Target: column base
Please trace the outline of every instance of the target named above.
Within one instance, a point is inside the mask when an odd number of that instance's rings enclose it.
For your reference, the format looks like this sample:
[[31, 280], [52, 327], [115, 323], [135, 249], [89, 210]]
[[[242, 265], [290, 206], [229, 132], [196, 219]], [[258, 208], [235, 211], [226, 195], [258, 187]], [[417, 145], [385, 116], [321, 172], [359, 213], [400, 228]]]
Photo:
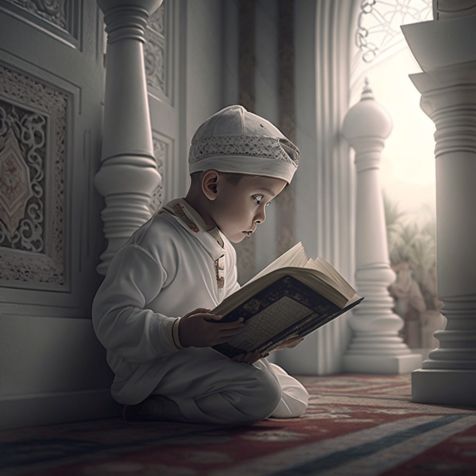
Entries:
[[390, 356], [374, 355], [358, 355], [346, 354], [343, 360], [345, 372], [362, 373], [389, 374], [400, 374], [409, 373], [420, 367], [422, 362], [422, 356], [419, 354], [410, 354]]
[[476, 369], [472, 370], [429, 369], [420, 369], [412, 372], [412, 401], [422, 403], [430, 403], [450, 405], [476, 406]]

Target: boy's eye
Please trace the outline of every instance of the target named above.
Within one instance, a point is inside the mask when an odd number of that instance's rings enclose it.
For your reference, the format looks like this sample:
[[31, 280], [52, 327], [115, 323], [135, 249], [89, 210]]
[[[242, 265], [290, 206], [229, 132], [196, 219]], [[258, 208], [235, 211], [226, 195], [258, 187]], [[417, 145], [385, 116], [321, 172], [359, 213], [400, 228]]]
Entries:
[[257, 205], [260, 205], [262, 201], [264, 198], [264, 196], [260, 194], [257, 194], [252, 197], [255, 201]]
[[[264, 200], [264, 196], [261, 194], [257, 194], [252, 197], [255, 201], [257, 205], [261, 205], [262, 201]], [[270, 202], [268, 202], [264, 205], [267, 207], [272, 203]]]

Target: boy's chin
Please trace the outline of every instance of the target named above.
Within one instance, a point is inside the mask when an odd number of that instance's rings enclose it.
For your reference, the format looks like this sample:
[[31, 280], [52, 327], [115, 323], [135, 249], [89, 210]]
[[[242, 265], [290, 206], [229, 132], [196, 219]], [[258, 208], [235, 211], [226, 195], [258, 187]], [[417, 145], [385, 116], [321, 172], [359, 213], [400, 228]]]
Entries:
[[239, 243], [243, 241], [246, 236], [239, 237], [235, 236], [228, 238], [230, 242], [235, 243]]
[[236, 234], [229, 236], [231, 235], [226, 235], [229, 241], [233, 243], [239, 243], [243, 241], [244, 239], [248, 237], [246, 234], [242, 233], [236, 233]]

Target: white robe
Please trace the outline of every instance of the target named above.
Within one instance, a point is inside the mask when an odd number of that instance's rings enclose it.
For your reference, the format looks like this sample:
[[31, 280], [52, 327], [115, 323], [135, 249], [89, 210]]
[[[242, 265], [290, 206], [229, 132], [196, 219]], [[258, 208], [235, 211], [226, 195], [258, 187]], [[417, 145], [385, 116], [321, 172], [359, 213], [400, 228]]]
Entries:
[[[293, 417], [301, 415], [307, 407], [308, 395], [303, 386], [279, 367], [262, 359], [252, 366], [232, 361], [210, 348], [181, 348], [178, 336], [178, 319], [196, 308], [214, 308], [228, 295], [238, 289], [235, 250], [227, 238], [216, 229], [211, 233], [206, 231], [200, 216], [184, 199], [178, 199], [167, 205], [168, 210], [177, 202], [185, 213], [185, 218], [161, 211], [140, 227], [112, 259], [106, 276], [95, 296], [92, 312], [93, 324], [97, 337], [107, 350], [107, 361], [115, 375], [111, 390], [113, 398], [120, 403], [131, 405], [139, 403], [153, 393], [160, 393], [176, 400], [182, 412], [189, 420], [214, 422], [221, 420], [229, 405], [227, 401], [222, 410], [218, 409], [220, 403], [214, 402], [217, 412], [214, 416], [203, 399], [225, 375], [249, 373], [258, 370], [271, 375], [280, 388], [281, 396], [271, 415], [277, 417]], [[224, 287], [220, 289], [217, 283], [214, 261], [225, 255]], [[200, 386], [188, 384], [193, 378], [200, 380]], [[205, 411], [196, 405], [196, 401], [202, 401]], [[204, 363], [196, 365], [202, 357]], [[186, 365], [194, 359], [194, 365]], [[236, 385], [239, 379], [232, 379]]]

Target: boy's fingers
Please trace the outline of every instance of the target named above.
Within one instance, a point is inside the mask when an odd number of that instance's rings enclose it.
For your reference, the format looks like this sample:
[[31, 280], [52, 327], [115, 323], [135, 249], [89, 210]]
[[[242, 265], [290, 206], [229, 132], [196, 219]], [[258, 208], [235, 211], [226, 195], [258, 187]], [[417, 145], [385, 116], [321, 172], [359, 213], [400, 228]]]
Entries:
[[238, 321], [239, 322], [225, 323], [221, 323], [216, 325], [217, 329], [221, 332], [237, 330], [243, 329], [244, 325], [243, 323]]
[[204, 313], [208, 313], [212, 310], [205, 308], [197, 308], [186, 314], [184, 317], [189, 317], [196, 314]]
[[292, 342], [298, 340], [303, 338], [297, 335], [293, 335], [295, 336], [288, 337], [284, 342]]
[[[241, 328], [245, 325], [241, 319], [240, 320], [227, 322], [222, 322], [214, 323], [213, 326], [215, 329], [222, 330], [236, 328]], [[205, 320], [212, 321], [217, 321], [221, 320], [224, 316], [218, 316], [218, 318], [211, 319], [207, 317], [206, 316]]]
[[230, 337], [235, 335], [239, 333], [242, 329], [242, 327], [232, 327], [234, 328], [219, 329], [216, 335], [220, 336], [220, 338], [223, 337]]
[[304, 338], [302, 337], [298, 337], [291, 339], [285, 343], [290, 347], [294, 347], [296, 346], [304, 340]]
[[211, 313], [201, 313], [196, 316], [197, 317], [201, 317], [205, 319], [205, 320], [214, 321], [218, 321], [222, 319], [224, 315], [220, 315]]

